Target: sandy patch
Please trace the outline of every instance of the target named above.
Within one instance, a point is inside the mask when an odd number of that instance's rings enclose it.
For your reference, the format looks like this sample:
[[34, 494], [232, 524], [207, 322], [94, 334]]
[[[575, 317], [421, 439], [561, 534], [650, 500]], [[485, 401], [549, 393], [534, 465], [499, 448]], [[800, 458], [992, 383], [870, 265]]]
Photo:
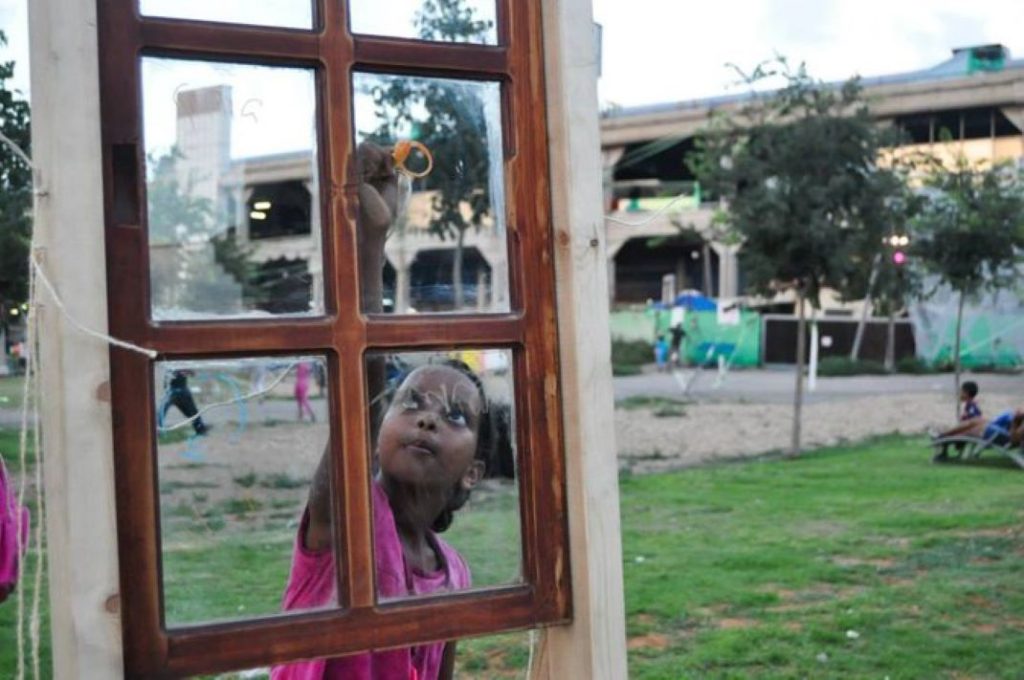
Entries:
[[724, 618], [716, 621], [715, 624], [719, 629], [726, 630], [743, 630], [752, 628], [757, 626], [758, 622], [755, 620], [747, 618]]
[[[790, 443], [793, 406], [767, 403], [690, 403], [682, 409], [683, 414], [675, 417], [658, 417], [649, 409], [617, 409], [615, 415], [618, 450], [621, 462], [635, 472], [655, 472], [696, 465], [717, 460], [756, 456], [787, 449]], [[805, 449], [860, 441], [869, 437], [894, 433], [912, 435], [949, 426], [951, 403], [946, 393], [914, 393], [908, 394], [859, 397], [804, 406], [803, 441]], [[1015, 395], [986, 393], [986, 409], [994, 413], [1015, 404]], [[922, 457], [926, 458], [928, 452], [922, 448]]]
[[628, 650], [663, 650], [668, 648], [670, 644], [670, 640], [667, 636], [656, 633], [649, 634], [630, 638], [627, 643]]
[[862, 566], [870, 566], [880, 570], [883, 569], [890, 569], [896, 565], [896, 560], [889, 558], [882, 558], [874, 559], [850, 557], [851, 556], [836, 556], [832, 558], [832, 562], [838, 566], [846, 568], [850, 568]]

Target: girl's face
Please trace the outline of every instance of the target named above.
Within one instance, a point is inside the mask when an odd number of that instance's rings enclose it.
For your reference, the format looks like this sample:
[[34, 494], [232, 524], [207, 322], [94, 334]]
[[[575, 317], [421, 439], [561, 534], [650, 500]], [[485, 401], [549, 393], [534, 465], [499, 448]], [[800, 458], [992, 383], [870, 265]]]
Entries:
[[400, 482], [447, 490], [460, 483], [468, 490], [478, 481], [484, 465], [475, 459], [479, 427], [483, 406], [478, 389], [471, 380], [456, 369], [446, 366], [424, 366], [412, 372], [400, 386], [382, 422], [378, 438], [378, 450], [382, 472]]

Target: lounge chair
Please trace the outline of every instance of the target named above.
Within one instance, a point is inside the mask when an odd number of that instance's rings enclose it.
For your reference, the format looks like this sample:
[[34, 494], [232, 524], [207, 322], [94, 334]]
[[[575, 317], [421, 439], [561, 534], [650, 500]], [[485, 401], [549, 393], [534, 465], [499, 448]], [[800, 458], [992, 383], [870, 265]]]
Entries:
[[990, 424], [986, 429], [987, 437], [960, 435], [944, 437], [934, 437], [931, 442], [934, 451], [933, 462], [946, 462], [959, 459], [970, 460], [979, 458], [982, 453], [990, 450], [1003, 454], [1012, 460], [1020, 468], [1024, 469], [1024, 446], [1012, 444], [1009, 431], [994, 425]]

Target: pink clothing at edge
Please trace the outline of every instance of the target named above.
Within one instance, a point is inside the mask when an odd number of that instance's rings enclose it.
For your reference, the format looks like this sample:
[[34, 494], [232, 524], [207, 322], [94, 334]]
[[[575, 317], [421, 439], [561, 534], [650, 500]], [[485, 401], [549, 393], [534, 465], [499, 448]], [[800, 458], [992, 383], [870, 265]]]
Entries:
[[[378, 593], [382, 599], [459, 590], [470, 587], [471, 582], [469, 569], [457, 551], [434, 534], [430, 534], [444, 563], [438, 572], [427, 574], [407, 568], [387, 495], [376, 482], [372, 488]], [[271, 675], [272, 680], [411, 680], [434, 680], [438, 677], [445, 644], [437, 643], [412, 648], [366, 653], [340, 658], [314, 660], [273, 668]], [[308, 511], [303, 518], [294, 548], [292, 569], [284, 597], [283, 609], [288, 610], [308, 609], [336, 605], [337, 599], [334, 560], [332, 551], [311, 552], [302, 545], [302, 538], [309, 520]]]

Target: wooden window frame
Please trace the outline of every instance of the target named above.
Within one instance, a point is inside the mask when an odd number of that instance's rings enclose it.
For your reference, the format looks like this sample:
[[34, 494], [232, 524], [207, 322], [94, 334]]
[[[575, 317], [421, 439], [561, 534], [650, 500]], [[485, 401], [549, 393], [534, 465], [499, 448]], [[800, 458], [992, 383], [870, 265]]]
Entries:
[[[323, 354], [329, 359], [336, 559], [342, 609], [166, 629], [163, 618], [153, 389], [153, 363], [145, 357], [115, 348], [109, 352], [124, 665], [127, 677], [164, 677], [214, 672], [568, 622], [572, 616], [559, 365], [559, 355], [540, 0], [497, 0], [498, 46], [437, 43], [350, 34], [346, 1], [316, 0], [313, 31], [140, 17], [135, 0], [97, 0], [109, 328], [112, 335], [159, 352], [157, 361], [282, 354]], [[318, 94], [325, 315], [311, 319], [159, 323], [150, 318], [140, 58], [150, 55], [314, 69]], [[523, 584], [378, 605], [374, 587], [370, 504], [365, 355], [369, 351], [502, 348], [513, 350], [523, 552]], [[360, 310], [355, 214], [356, 180], [352, 142], [351, 77], [353, 70], [502, 82], [511, 313], [490, 315], [443, 314], [408, 317], [363, 314]]]

